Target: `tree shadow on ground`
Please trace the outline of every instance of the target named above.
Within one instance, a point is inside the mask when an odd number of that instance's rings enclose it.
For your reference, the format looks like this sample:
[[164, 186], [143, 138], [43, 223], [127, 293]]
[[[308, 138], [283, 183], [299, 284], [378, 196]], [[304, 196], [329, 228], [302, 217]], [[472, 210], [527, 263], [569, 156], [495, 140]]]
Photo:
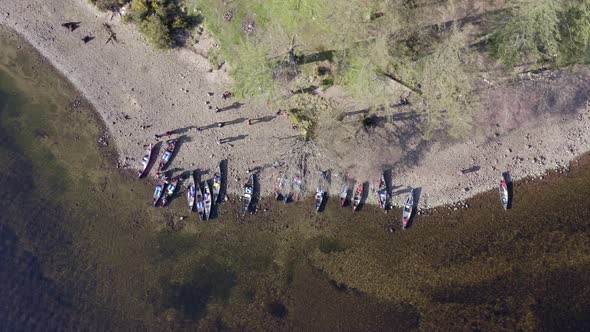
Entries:
[[391, 121], [395, 122], [398, 121], [409, 121], [416, 122], [420, 119], [418, 115], [415, 111], [411, 110], [411, 111], [396, 113], [391, 116]]
[[159, 289], [151, 293], [151, 301], [161, 310], [175, 309], [188, 320], [197, 321], [204, 317], [207, 312], [207, 306], [210, 301], [220, 301], [225, 304], [229, 299], [231, 291], [237, 282], [237, 278], [234, 272], [229, 269], [229, 267], [221, 264], [211, 257], [207, 257], [199, 262], [188, 277], [179, 282], [177, 278], [167, 277], [163, 277], [160, 281]]
[[324, 51], [310, 54], [308, 55], [304, 55], [303, 58], [303, 64], [306, 64], [314, 62], [329, 61], [331, 62], [333, 59], [335, 51], [331, 50], [327, 50], [329, 51]]
[[369, 111], [369, 109], [364, 109], [360, 110], [341, 113], [338, 117], [338, 120], [341, 121], [346, 117], [353, 116], [359, 114], [367, 114]]

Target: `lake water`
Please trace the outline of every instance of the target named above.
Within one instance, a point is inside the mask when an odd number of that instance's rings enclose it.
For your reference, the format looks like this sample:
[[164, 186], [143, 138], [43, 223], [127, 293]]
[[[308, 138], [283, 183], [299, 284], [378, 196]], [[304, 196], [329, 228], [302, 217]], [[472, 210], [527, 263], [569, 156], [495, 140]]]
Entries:
[[315, 214], [312, 201], [284, 205], [262, 199], [260, 213], [239, 217], [240, 202], [234, 199], [221, 205], [218, 219], [204, 223], [186, 210], [184, 195], [172, 201], [169, 208], [151, 208], [150, 203], [154, 185], [151, 179], [136, 180], [131, 172], [117, 170], [112, 146], [103, 147], [98, 141], [106, 132], [87, 102], [33, 50], [10, 31], [0, 28], [0, 286], [2, 330], [16, 331], [79, 330], [219, 330], [234, 329], [361, 330], [470, 329], [579, 330], [590, 329], [590, 174], [590, 159], [586, 156], [566, 174], [553, 174], [540, 181], [515, 184], [514, 209], [502, 211], [496, 191], [471, 198], [468, 210], [452, 211], [441, 207], [417, 218], [412, 228], [401, 232], [398, 209], [386, 214], [369, 205], [357, 214], [339, 208], [336, 200], [330, 200], [324, 213]]

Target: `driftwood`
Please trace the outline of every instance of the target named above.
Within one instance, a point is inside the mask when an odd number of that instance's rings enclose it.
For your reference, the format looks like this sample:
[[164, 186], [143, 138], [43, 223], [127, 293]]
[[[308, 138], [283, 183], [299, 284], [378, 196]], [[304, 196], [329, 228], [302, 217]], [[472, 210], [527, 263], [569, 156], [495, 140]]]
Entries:
[[106, 44], [110, 42], [111, 40], [115, 42], [118, 42], [116, 35], [116, 34], [112, 29], [112, 28], [109, 24], [105, 23], [103, 23], [103, 25], [108, 33], [109, 35], [109, 37], [105, 43]]

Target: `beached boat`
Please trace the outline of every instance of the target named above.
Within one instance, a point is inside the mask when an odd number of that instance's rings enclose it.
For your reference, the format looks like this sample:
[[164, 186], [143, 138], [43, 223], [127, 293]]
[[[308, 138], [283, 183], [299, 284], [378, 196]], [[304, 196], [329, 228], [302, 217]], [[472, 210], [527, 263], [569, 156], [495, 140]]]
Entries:
[[211, 192], [208, 184], [206, 180], [204, 183], [203, 190], [204, 211], [204, 213], [205, 220], [209, 220], [210, 214], [212, 203]]
[[316, 211], [319, 211], [322, 205], [325, 195], [326, 192], [325, 187], [325, 175], [322, 171], [320, 174], [320, 178], [319, 178], [315, 196], [315, 203]]
[[195, 204], [196, 204], [197, 211], [201, 220], [205, 220], [205, 206], [203, 194], [198, 182], [195, 182], [196, 200]]
[[502, 205], [505, 211], [508, 207], [509, 194], [508, 190], [507, 183], [503, 175], [499, 185], [499, 192]]
[[348, 186], [349, 185], [345, 184], [342, 187], [341, 186], [339, 198], [340, 196], [340, 203], [341, 207], [344, 207], [346, 205], [348, 194]]
[[243, 207], [243, 215], [244, 215], [248, 212], [252, 198], [253, 194], [254, 176], [255, 175], [250, 175], [247, 182], [244, 186]]
[[153, 206], [157, 206], [157, 204], [161, 197], [164, 191], [164, 186], [166, 185], [167, 181], [166, 176], [165, 178], [164, 176], [159, 179], [154, 192], [152, 202]]
[[408, 194], [408, 196], [404, 205], [402, 213], [402, 227], [403, 229], [407, 228], [408, 225], [412, 216], [413, 211], [414, 207], [414, 199], [413, 188]]
[[187, 195], [189, 210], [193, 212], [196, 196], [196, 190], [194, 178], [192, 171], [189, 177]]
[[171, 199], [177, 187], [179, 181], [179, 177], [176, 177], [169, 182], [168, 182], [161, 204], [162, 206], [166, 206]]
[[387, 191], [385, 179], [383, 175], [382, 174], [380, 181], [376, 194], [380, 204], [380, 207], [385, 210], [386, 210], [387, 206]]
[[277, 200], [284, 199], [283, 194], [283, 192], [285, 184], [286, 177], [281, 173], [280, 172], [276, 180], [275, 187], [275, 199]]
[[293, 179], [292, 190], [285, 201], [285, 203], [288, 199], [292, 199], [294, 201], [298, 201], [301, 191], [301, 186], [302, 180], [300, 176], [296, 175]]
[[220, 193], [221, 185], [221, 175], [220, 177], [219, 173], [215, 173], [214, 176], [212, 186], [212, 202], [213, 204], [217, 204], [218, 198]]
[[324, 197], [324, 191], [323, 191], [318, 188], [315, 195], [315, 204], [316, 212], [317, 210], [318, 212], [321, 207]]
[[360, 204], [364, 187], [363, 183], [360, 183], [357, 188], [354, 195], [353, 202], [353, 207], [352, 205], [353, 212], [356, 212]]
[[288, 202], [291, 197], [291, 190], [289, 184], [289, 179], [287, 175], [284, 175], [283, 180], [284, 178], [284, 181], [282, 191], [281, 193], [283, 202], [286, 204]]
[[164, 169], [168, 162], [169, 162], [176, 147], [177, 141], [176, 139], [167, 140], [168, 146], [162, 157], [158, 167], [158, 172], [159, 172]]
[[143, 157], [141, 161], [141, 166], [142, 164], [140, 171], [138, 171], [138, 178], [142, 177], [146, 171], [148, 167], [150, 162], [153, 149], [153, 144], [149, 144], [146, 148], [146, 150]]

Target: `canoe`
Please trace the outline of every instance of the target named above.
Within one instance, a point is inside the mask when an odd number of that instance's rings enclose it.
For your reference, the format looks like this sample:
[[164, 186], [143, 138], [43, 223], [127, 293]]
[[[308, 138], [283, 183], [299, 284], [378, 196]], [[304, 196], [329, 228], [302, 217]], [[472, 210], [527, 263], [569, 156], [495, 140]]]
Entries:
[[152, 202], [153, 206], [157, 206], [157, 204], [161, 197], [164, 191], [164, 186], [165, 186], [167, 182], [166, 177], [162, 177], [159, 179], [154, 192]]
[[204, 183], [203, 190], [204, 211], [204, 214], [205, 220], [208, 220], [210, 216], [211, 207], [212, 205], [211, 192], [208, 184], [206, 180]]
[[406, 229], [412, 216], [414, 205], [414, 201], [413, 188], [409, 193], [403, 208], [402, 215], [402, 229]]
[[341, 207], [344, 207], [346, 204], [347, 199], [348, 195], [348, 184], [347, 186], [346, 184], [342, 186], [340, 190], [340, 196], [339, 194], [340, 199], [340, 203]]
[[278, 200], [282, 198], [284, 198], [283, 195], [283, 191], [285, 184], [285, 178], [282, 173], [279, 173], [279, 174], [276, 180], [275, 187], [275, 199]]
[[166, 206], [167, 204], [171, 199], [177, 187], [179, 181], [179, 177], [176, 177], [169, 182], [168, 182], [161, 204], [162, 206]]
[[250, 205], [252, 199], [253, 193], [254, 175], [250, 175], [247, 182], [244, 186], [243, 207], [243, 215], [244, 215], [248, 212]]
[[503, 176], [502, 178], [499, 185], [499, 192], [502, 205], [505, 211], [508, 207], [508, 203], [509, 195], [506, 181]]
[[175, 149], [177, 143], [176, 139], [167, 140], [168, 146], [162, 157], [158, 167], [158, 172], [165, 168], [165, 167], [170, 160]]
[[362, 182], [357, 188], [354, 195], [353, 202], [353, 207], [352, 205], [353, 212], [356, 212], [357, 208], [359, 207], [362, 196], [363, 191], [364, 187]]
[[199, 182], [195, 182], [195, 204], [197, 207], [197, 211], [199, 214], [199, 218], [201, 218], [201, 220], [205, 220], [205, 202], [203, 198], [203, 193], [201, 190], [201, 186], [199, 186]]
[[140, 178], [143, 176], [147, 169], [150, 161], [153, 149], [153, 144], [149, 144], [147, 147], [143, 157], [141, 161], [141, 167], [139, 172], [138, 170], [138, 178]]
[[319, 188], [317, 189], [315, 196], [315, 205], [316, 211], [320, 211], [319, 210], [321, 207], [324, 197], [324, 191]]
[[286, 174], [283, 177], [283, 187], [281, 191], [281, 193], [282, 199], [284, 203], [287, 203], [291, 197], [291, 194], [289, 184], [289, 179]]
[[196, 197], [196, 190], [194, 178], [193, 174], [190, 174], [188, 184], [187, 196], [188, 202], [188, 206], [190, 211], [193, 211]]
[[293, 201], [298, 201], [301, 191], [301, 185], [302, 181], [300, 176], [298, 175], [296, 175], [293, 179], [292, 190], [290, 194], [289, 195], [290, 197], [288, 198], [292, 198]]
[[196, 205], [197, 211], [201, 220], [205, 220], [205, 209], [203, 193], [202, 192], [198, 182], [195, 183], [196, 199]]
[[214, 175], [212, 187], [212, 202], [213, 204], [217, 204], [218, 199], [221, 187], [221, 176], [218, 174], [220, 173], [215, 173]]
[[316, 190], [315, 199], [315, 205], [316, 211], [319, 211], [323, 202], [325, 195], [326, 190], [325, 189], [325, 174], [321, 171], [320, 176], [320, 177], [318, 181], [318, 185]]
[[383, 175], [382, 174], [380, 181], [376, 194], [380, 204], [381, 208], [385, 210], [386, 209], [387, 199], [387, 194], [386, 183]]

